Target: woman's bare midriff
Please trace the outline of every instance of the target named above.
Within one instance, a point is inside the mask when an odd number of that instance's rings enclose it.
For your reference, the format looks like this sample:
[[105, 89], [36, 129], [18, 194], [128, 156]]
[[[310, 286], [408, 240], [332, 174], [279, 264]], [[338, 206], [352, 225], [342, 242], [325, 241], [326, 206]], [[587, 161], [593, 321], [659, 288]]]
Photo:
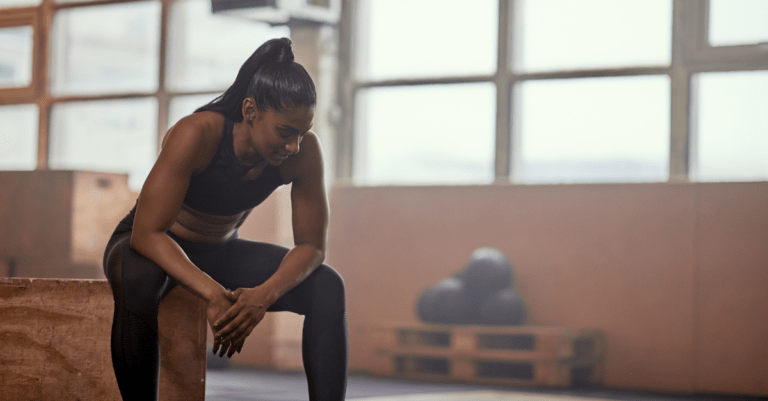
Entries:
[[202, 213], [183, 204], [177, 216], [176, 220], [171, 227], [169, 231], [182, 238], [190, 241], [213, 242], [224, 242], [233, 236], [242, 221], [246, 218], [250, 211], [245, 211], [235, 215], [229, 216], [219, 216]]

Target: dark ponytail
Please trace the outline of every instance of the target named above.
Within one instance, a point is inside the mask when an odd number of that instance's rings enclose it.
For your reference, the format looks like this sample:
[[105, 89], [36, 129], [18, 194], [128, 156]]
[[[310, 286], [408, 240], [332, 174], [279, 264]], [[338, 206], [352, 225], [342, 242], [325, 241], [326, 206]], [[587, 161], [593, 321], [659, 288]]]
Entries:
[[314, 106], [316, 102], [316, 95], [314, 83], [305, 69], [299, 64], [294, 62], [294, 56], [290, 39], [286, 38], [270, 40], [261, 45], [245, 62], [241, 67], [233, 84], [222, 94], [209, 103], [199, 108], [194, 112], [209, 111], [217, 111], [236, 122], [243, 121], [242, 108], [243, 100], [248, 97], [253, 97], [258, 111], [264, 111], [270, 108], [279, 113], [287, 108], [298, 106]]

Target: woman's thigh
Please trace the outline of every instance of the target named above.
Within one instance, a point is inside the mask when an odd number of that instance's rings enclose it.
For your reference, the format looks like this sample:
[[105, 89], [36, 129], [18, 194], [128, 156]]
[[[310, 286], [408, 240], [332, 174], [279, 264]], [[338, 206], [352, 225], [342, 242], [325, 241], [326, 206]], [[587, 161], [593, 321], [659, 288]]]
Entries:
[[[262, 284], [276, 272], [285, 256], [289, 250], [284, 247], [272, 244], [239, 239], [229, 241], [220, 251], [209, 255], [197, 262], [199, 267], [226, 288], [233, 290], [240, 288], [251, 288]], [[326, 303], [330, 301], [338, 304], [343, 309], [344, 297], [343, 281], [337, 272], [326, 264], [321, 264], [305, 280], [283, 296], [269, 308], [269, 311], [290, 311], [301, 314], [307, 314], [319, 302]]]
[[220, 246], [213, 252], [207, 252], [198, 257], [194, 252], [189, 252], [190, 258], [198, 267], [227, 289], [234, 290], [238, 288], [250, 288], [260, 285], [273, 275], [288, 252], [288, 249], [277, 245], [240, 239], [234, 239]]
[[172, 289], [176, 283], [155, 263], [133, 250], [130, 246], [130, 232], [112, 240], [106, 252], [105, 265], [105, 274], [112, 287], [115, 298], [127, 309], [140, 314], [156, 311], [160, 299]]

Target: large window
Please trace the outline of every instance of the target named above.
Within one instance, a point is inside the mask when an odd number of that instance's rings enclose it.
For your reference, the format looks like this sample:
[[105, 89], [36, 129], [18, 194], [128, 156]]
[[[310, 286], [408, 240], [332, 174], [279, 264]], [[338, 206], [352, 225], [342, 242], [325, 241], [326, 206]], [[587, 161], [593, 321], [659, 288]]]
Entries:
[[[530, 0], [346, 0], [339, 30], [340, 113], [330, 113], [340, 125], [334, 153], [337, 179], [362, 185], [387, 185], [661, 181], [670, 180], [767, 180], [768, 124], [765, 119], [768, 65], [768, 2], [761, 0]], [[230, 84], [243, 60], [265, 39], [289, 35], [288, 29], [210, 13], [210, 0], [0, 0], [0, 169], [89, 168], [130, 173], [130, 185], [137, 190], [152, 164], [159, 140], [171, 124], [219, 94]], [[108, 113], [99, 117], [87, 115], [88, 110]]]
[[355, 165], [371, 184], [385, 184], [395, 182], [414, 184], [463, 183], [487, 183], [493, 181], [494, 123], [495, 88], [489, 83], [469, 84], [389, 87], [369, 89], [359, 92], [357, 98], [359, 109], [366, 111], [358, 115], [355, 122], [360, 132], [367, 132], [366, 136], [356, 143], [355, 154], [358, 158]]
[[38, 110], [34, 104], [20, 104], [16, 105], [0, 106], [0, 160], [0, 169], [7, 170], [29, 170], [35, 168], [37, 159]]
[[696, 78], [698, 85], [698, 105], [696, 122], [698, 134], [695, 150], [696, 169], [694, 170], [696, 179], [710, 181], [768, 179], [768, 111], [768, 71], [749, 71], [745, 72], [722, 72], [697, 74]]
[[677, 180], [768, 180], [768, 113], [768, 47], [768, 2], [757, 0], [477, 0], [360, 0], [345, 2], [341, 41], [343, 54], [351, 54], [341, 71], [343, 115], [355, 122], [341, 127], [337, 178], [359, 185], [485, 184], [495, 182], [532, 183], [637, 182]]
[[668, 173], [669, 139], [669, 78], [662, 75], [539, 80], [524, 81], [516, 86], [515, 99], [519, 102], [517, 118], [520, 122], [520, 181], [528, 183], [642, 181], [666, 180]]
[[211, 13], [211, 0], [98, 0], [0, 0], [0, 146], [0, 169], [80, 169], [128, 173], [131, 188], [140, 189], [156, 157], [159, 142], [169, 126], [217, 96], [231, 84], [241, 64], [262, 43], [270, 38], [289, 36], [288, 29]]

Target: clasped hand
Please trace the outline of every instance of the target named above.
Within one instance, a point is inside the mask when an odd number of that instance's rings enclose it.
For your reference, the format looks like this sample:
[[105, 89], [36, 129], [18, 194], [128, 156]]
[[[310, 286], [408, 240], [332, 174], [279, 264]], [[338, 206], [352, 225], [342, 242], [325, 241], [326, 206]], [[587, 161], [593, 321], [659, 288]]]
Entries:
[[258, 286], [253, 288], [239, 288], [226, 297], [232, 302], [222, 315], [220, 306], [217, 311], [209, 315], [209, 323], [212, 323], [212, 330], [214, 334], [213, 354], [219, 353], [220, 358], [226, 353], [229, 358], [236, 352], [240, 352], [245, 340], [255, 327], [263, 318], [269, 306], [267, 292]]

